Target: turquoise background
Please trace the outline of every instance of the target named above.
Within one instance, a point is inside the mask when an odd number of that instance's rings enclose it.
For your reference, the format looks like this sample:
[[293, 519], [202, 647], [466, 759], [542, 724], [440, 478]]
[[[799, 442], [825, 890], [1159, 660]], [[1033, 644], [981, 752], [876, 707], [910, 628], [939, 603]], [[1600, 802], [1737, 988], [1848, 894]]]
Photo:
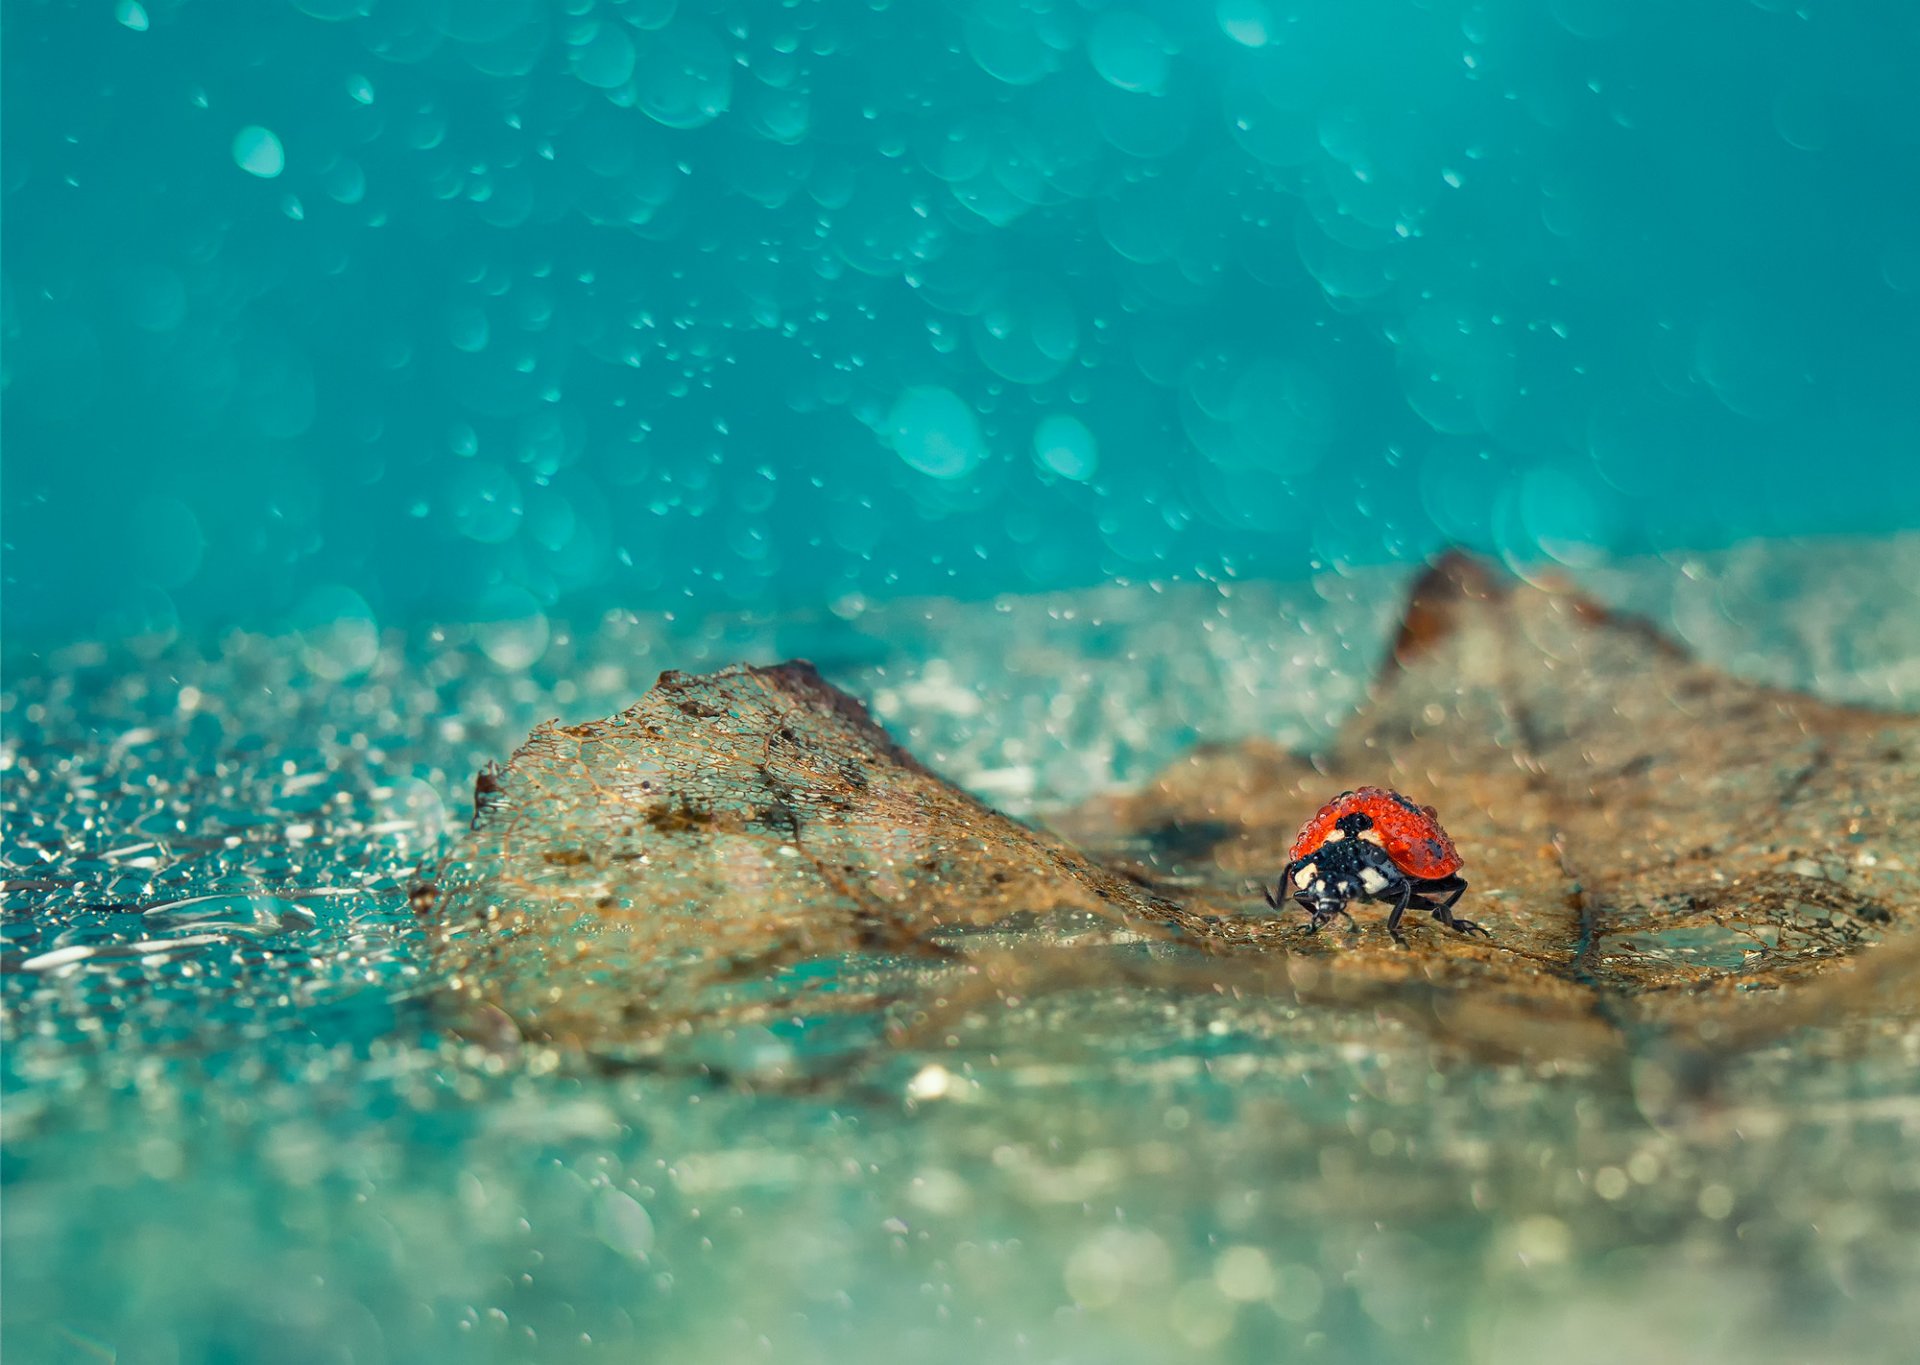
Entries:
[[1920, 524], [1920, 10], [1902, 3], [1268, 3], [535, 3], [531, 0], [8, 3], [4, 52], [5, 608], [10, 635], [114, 635], [329, 619], [523, 618], [585, 607], [806, 606], [852, 594], [966, 594], [1127, 578], [1272, 574], [1417, 556], [1457, 539], [1521, 560]]

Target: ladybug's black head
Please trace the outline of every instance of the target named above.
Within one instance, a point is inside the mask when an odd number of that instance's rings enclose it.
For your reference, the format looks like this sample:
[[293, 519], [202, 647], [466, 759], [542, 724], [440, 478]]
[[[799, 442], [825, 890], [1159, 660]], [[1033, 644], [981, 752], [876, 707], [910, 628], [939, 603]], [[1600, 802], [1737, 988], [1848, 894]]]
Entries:
[[1348, 835], [1357, 835], [1363, 831], [1373, 828], [1374, 822], [1370, 816], [1362, 812], [1351, 812], [1341, 817], [1334, 826]]

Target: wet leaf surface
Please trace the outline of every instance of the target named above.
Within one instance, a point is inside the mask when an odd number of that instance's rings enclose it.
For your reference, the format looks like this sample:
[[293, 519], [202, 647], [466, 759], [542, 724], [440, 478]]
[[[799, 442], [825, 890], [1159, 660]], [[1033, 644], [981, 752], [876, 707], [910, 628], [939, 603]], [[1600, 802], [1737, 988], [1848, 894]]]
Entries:
[[738, 1022], [873, 1007], [902, 994], [901, 966], [950, 963], [971, 951], [974, 934], [998, 940], [1047, 916], [1056, 928], [1094, 917], [1154, 924], [1178, 909], [1050, 836], [993, 811], [923, 767], [890, 740], [859, 705], [803, 663], [767, 668], [736, 667], [697, 677], [669, 671], [641, 703], [604, 724], [539, 727], [502, 774], [482, 773], [473, 839], [436, 890], [441, 954], [468, 999], [504, 1012], [521, 1031], [545, 1038], [587, 1038], [611, 1045], [670, 1036], [686, 1023], [714, 1015]]
[[[1298, 1001], [1385, 1009], [1476, 1053], [1591, 1061], [1649, 1052], [1680, 1059], [1820, 1021], [1904, 1006], [1915, 983], [1912, 926], [1920, 901], [1911, 831], [1920, 817], [1920, 722], [1738, 681], [1570, 590], [1509, 581], [1455, 557], [1420, 580], [1373, 694], [1325, 753], [1308, 760], [1256, 740], [1198, 750], [1132, 796], [1089, 802], [1054, 822], [1064, 838], [996, 813], [915, 762], [851, 700], [803, 664], [667, 675], [638, 705], [605, 723], [541, 726], [503, 772], [482, 774], [473, 831], [424, 898], [440, 964], [473, 1018], [617, 1058], [661, 1054], [721, 1024], [815, 1031], [856, 1052], [884, 1036], [909, 1046], [1010, 999], [1101, 984], [1267, 993]], [[1260, 902], [1302, 820], [1334, 792], [1379, 782], [1436, 805], [1467, 859], [1465, 912], [1494, 930], [1491, 942], [1421, 923], [1397, 946], [1367, 906], [1358, 932], [1309, 935], [1299, 913], [1274, 913]]]

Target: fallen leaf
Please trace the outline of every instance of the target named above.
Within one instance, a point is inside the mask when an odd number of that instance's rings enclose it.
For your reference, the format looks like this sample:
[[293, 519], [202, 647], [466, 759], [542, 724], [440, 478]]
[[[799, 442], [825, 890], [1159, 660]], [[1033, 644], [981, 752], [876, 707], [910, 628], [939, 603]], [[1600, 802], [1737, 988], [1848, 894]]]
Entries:
[[[1197, 750], [1131, 796], [1088, 803], [1041, 831], [1000, 815], [924, 768], [807, 664], [666, 676], [637, 706], [603, 723], [540, 727], [507, 766], [477, 783], [475, 828], [421, 900], [450, 992], [486, 1018], [503, 1013], [524, 1035], [626, 1059], [665, 1052], [720, 1025], [855, 1020], [846, 1048], [921, 1045], [996, 1002], [1049, 990], [1112, 987], [1263, 992], [1310, 1004], [1385, 1009], [1477, 1054], [1586, 1061], [1659, 1054], [1677, 1075], [1701, 1055], [1849, 1014], [1910, 1008], [1919, 966], [1920, 721], [1741, 682], [1569, 589], [1516, 583], [1458, 555], [1441, 561], [1414, 589], [1387, 667], [1329, 751], [1308, 760], [1257, 740]], [[1261, 903], [1301, 822], [1334, 793], [1373, 782], [1435, 805], [1466, 858], [1466, 914], [1493, 930], [1491, 942], [1422, 922], [1403, 948], [1361, 907], [1362, 932], [1307, 934], [1303, 915]]]
[[897, 960], [940, 963], [966, 951], [947, 936], [1076, 912], [1153, 924], [1176, 908], [1048, 834], [1004, 817], [927, 770], [891, 741], [857, 702], [824, 682], [808, 663], [732, 668], [699, 677], [668, 672], [637, 706], [603, 723], [540, 726], [503, 771], [482, 775], [473, 833], [422, 901], [437, 927], [435, 949], [458, 994], [506, 1013], [528, 1037], [619, 1045], [659, 1041], [695, 1019], [778, 1020], [806, 1010], [841, 1011], [874, 1005], [889, 989], [860, 971]]

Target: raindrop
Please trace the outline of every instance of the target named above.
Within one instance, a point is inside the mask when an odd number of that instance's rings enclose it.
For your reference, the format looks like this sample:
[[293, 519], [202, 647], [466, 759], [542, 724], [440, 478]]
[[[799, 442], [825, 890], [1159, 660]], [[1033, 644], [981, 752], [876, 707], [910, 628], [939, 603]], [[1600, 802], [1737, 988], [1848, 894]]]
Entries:
[[594, 1211], [594, 1229], [604, 1243], [621, 1254], [636, 1259], [645, 1259], [654, 1244], [655, 1232], [653, 1223], [645, 1208], [630, 1196], [613, 1188], [603, 1188], [597, 1198]]
[[1540, 466], [1528, 471], [1519, 489], [1517, 509], [1522, 526], [1532, 546], [1559, 562], [1574, 566], [1590, 566], [1599, 560], [1602, 546], [1610, 539], [1609, 510], [1601, 490], [1590, 481], [1570, 471], [1552, 466]]
[[484, 310], [475, 305], [461, 305], [456, 307], [450, 320], [449, 333], [451, 342], [456, 349], [469, 353], [477, 353], [485, 349], [490, 339], [490, 326]]
[[285, 165], [284, 150], [278, 137], [271, 131], [258, 125], [246, 125], [236, 134], [233, 141], [232, 151], [235, 162], [244, 171], [262, 178], [274, 178], [281, 174]]
[[371, 609], [361, 595], [341, 584], [325, 584], [310, 590], [292, 613], [292, 623], [303, 645], [302, 656], [307, 667], [320, 678], [340, 680], [363, 675], [373, 664], [379, 653], [379, 631]]
[[1776, 131], [1785, 142], [1799, 150], [1818, 151], [1825, 148], [1830, 138], [1830, 119], [1819, 91], [1808, 85], [1793, 85], [1777, 95], [1772, 104], [1773, 123]]
[[364, 198], [366, 187], [365, 175], [358, 163], [350, 160], [342, 160], [325, 173], [324, 182], [327, 193], [338, 202], [349, 205], [359, 203]]
[[1271, 13], [1263, 0], [1219, 0], [1216, 9], [1216, 18], [1222, 31], [1230, 38], [1246, 47], [1257, 48], [1265, 46], [1270, 38]]
[[582, 82], [600, 89], [611, 90], [623, 85], [633, 73], [635, 62], [635, 47], [623, 24], [609, 21], [598, 24], [587, 41], [574, 50], [572, 61], [573, 72]]
[[116, 19], [128, 29], [137, 32], [147, 31], [149, 27], [149, 19], [146, 9], [136, 0], [120, 0], [115, 12]]
[[1054, 414], [1043, 419], [1034, 433], [1034, 451], [1036, 459], [1045, 467], [1064, 478], [1080, 482], [1087, 482], [1096, 471], [1098, 455], [1096, 438], [1078, 418], [1065, 414]]
[[1136, 264], [1150, 264], [1169, 259], [1178, 247], [1182, 225], [1182, 196], [1171, 191], [1165, 180], [1155, 179], [1118, 187], [1094, 206], [1101, 235], [1115, 252]]
[[1123, 90], [1146, 93], [1157, 91], [1164, 85], [1169, 67], [1168, 44], [1164, 33], [1155, 21], [1141, 14], [1116, 10], [1103, 15], [1095, 24], [1089, 40], [1089, 56], [1097, 72], [1112, 85]]
[[694, 26], [678, 26], [649, 36], [636, 50], [633, 76], [639, 88], [639, 105], [651, 118], [673, 129], [693, 129], [711, 122], [730, 107], [732, 91], [732, 63], [724, 46], [710, 31]]
[[535, 543], [551, 551], [561, 551], [572, 539], [578, 524], [578, 517], [572, 505], [565, 496], [549, 488], [536, 488], [530, 496], [526, 516], [529, 535]]
[[461, 465], [453, 471], [449, 496], [454, 524], [462, 535], [484, 544], [501, 544], [511, 539], [519, 528], [523, 512], [518, 484], [502, 465], [489, 461], [473, 461]]
[[984, 72], [1009, 85], [1027, 85], [1039, 80], [1054, 69], [1056, 56], [1041, 34], [1035, 15], [1020, 6], [983, 4], [971, 7], [965, 25], [967, 51]]
[[958, 479], [971, 472], [987, 456], [986, 446], [974, 410], [950, 390], [938, 387], [919, 386], [906, 389], [896, 400], [887, 417], [883, 438], [910, 467], [937, 479]]
[[1079, 339], [1078, 323], [1071, 300], [1057, 285], [1039, 276], [1013, 277], [1000, 288], [973, 325], [973, 344], [982, 362], [997, 374], [1018, 384], [1041, 384], [1059, 375], [1076, 352]]
[[548, 620], [539, 603], [526, 588], [504, 584], [490, 591], [482, 600], [476, 614], [475, 637], [483, 652], [502, 669], [526, 669], [540, 659], [547, 649], [551, 634]]

